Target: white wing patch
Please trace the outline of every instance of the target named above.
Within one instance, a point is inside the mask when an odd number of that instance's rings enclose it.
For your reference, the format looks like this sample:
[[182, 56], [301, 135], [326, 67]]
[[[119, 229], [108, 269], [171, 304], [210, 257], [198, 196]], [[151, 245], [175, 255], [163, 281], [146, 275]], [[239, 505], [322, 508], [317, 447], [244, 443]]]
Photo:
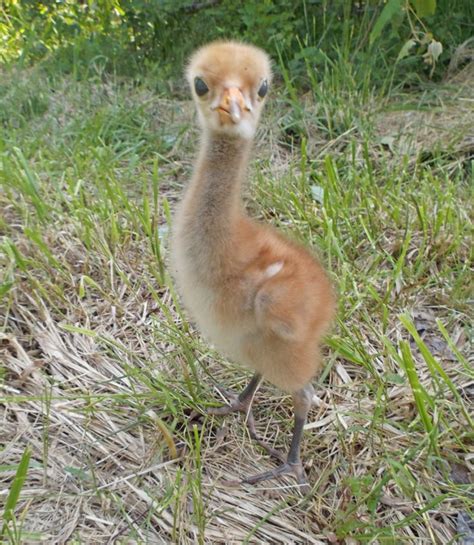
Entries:
[[278, 261], [270, 265], [265, 269], [264, 274], [265, 278], [270, 278], [276, 275], [282, 270], [283, 266], [283, 261]]

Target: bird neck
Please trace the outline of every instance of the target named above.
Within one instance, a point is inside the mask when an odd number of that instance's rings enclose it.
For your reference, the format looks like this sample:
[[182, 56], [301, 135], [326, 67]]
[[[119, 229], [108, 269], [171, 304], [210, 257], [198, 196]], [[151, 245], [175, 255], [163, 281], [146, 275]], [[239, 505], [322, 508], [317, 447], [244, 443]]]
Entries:
[[190, 184], [185, 193], [183, 201], [177, 216], [175, 232], [177, 239], [174, 248], [179, 248], [191, 266], [195, 277], [205, 281], [221, 276], [226, 273], [231, 262], [228, 257], [235, 254], [235, 241], [239, 231], [239, 223], [243, 216], [240, 193], [249, 155], [250, 141], [219, 134], [204, 134], [199, 155]]
[[212, 235], [213, 232], [221, 238], [226, 235], [241, 215], [241, 188], [247, 167], [250, 145], [250, 140], [228, 136], [211, 132], [204, 135], [198, 159], [190, 188], [190, 204], [194, 207], [195, 217], [207, 236]]

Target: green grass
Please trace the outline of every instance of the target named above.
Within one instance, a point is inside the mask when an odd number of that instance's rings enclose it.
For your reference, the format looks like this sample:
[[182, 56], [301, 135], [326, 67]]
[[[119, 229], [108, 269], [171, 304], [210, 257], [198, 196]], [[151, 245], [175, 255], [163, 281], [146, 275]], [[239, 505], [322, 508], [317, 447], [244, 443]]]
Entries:
[[[3, 515], [3, 524], [0, 533], [0, 538], [8, 535], [9, 541], [16, 542], [21, 535], [21, 526], [19, 529], [14, 520], [14, 511], [18, 502], [23, 485], [26, 478], [31, 455], [31, 450], [27, 446], [16, 468], [16, 472], [11, 484], [11, 486], [5, 503]], [[8, 466], [3, 468], [5, 470], [14, 469]]]
[[[0, 476], [4, 535], [13, 542], [64, 540], [75, 544], [109, 540], [190, 543], [238, 542], [311, 543], [352, 538], [361, 543], [450, 543], [455, 539], [457, 513], [469, 512], [471, 485], [463, 478], [472, 466], [472, 366], [467, 357], [472, 328], [472, 158], [462, 143], [473, 118], [467, 106], [472, 96], [472, 71], [450, 86], [433, 87], [422, 96], [375, 91], [342, 63], [319, 75], [308, 70], [311, 91], [303, 100], [289, 76], [274, 90], [261, 126], [247, 199], [252, 214], [313, 247], [330, 271], [339, 292], [338, 321], [327, 342], [326, 365], [316, 388], [320, 403], [312, 410], [303, 450], [313, 488], [306, 499], [291, 487], [280, 489], [274, 483], [256, 488], [226, 489], [220, 481], [273, 465], [246, 435], [239, 418], [190, 421], [189, 415], [221, 401], [212, 387], [217, 381], [237, 390], [244, 386], [248, 374], [216, 354], [186, 320], [167, 272], [167, 238], [172, 210], [191, 171], [198, 136], [190, 102], [157, 97], [151, 80], [138, 86], [105, 75], [80, 81], [68, 76], [53, 78], [36, 69], [3, 71], [0, 92], [0, 176], [1, 344], [0, 399], [3, 425]], [[282, 450], [288, 446], [292, 423], [290, 398], [264, 384], [255, 409], [258, 431]], [[417, 122], [400, 130], [395, 112], [412, 112]]]

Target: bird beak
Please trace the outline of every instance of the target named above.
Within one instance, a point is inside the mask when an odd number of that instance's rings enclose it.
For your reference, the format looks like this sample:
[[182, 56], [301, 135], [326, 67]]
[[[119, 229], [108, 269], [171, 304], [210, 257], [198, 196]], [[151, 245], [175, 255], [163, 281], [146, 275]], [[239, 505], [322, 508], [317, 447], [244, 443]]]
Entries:
[[227, 123], [229, 119], [235, 124], [239, 123], [242, 117], [242, 111], [246, 108], [245, 104], [245, 100], [241, 91], [236, 87], [231, 87], [224, 90], [222, 97], [218, 106], [217, 107], [219, 113], [220, 119], [223, 124]]

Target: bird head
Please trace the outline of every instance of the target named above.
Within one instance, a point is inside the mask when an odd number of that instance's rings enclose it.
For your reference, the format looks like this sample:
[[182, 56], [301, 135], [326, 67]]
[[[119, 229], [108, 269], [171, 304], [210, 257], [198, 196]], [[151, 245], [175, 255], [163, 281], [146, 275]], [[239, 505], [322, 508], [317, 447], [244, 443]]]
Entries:
[[206, 130], [240, 137], [248, 139], [254, 135], [271, 80], [271, 71], [270, 60], [266, 53], [253, 46], [236, 42], [225, 42], [219, 41], [203, 46], [194, 53], [188, 65], [186, 74], [196, 105], [201, 125]]

